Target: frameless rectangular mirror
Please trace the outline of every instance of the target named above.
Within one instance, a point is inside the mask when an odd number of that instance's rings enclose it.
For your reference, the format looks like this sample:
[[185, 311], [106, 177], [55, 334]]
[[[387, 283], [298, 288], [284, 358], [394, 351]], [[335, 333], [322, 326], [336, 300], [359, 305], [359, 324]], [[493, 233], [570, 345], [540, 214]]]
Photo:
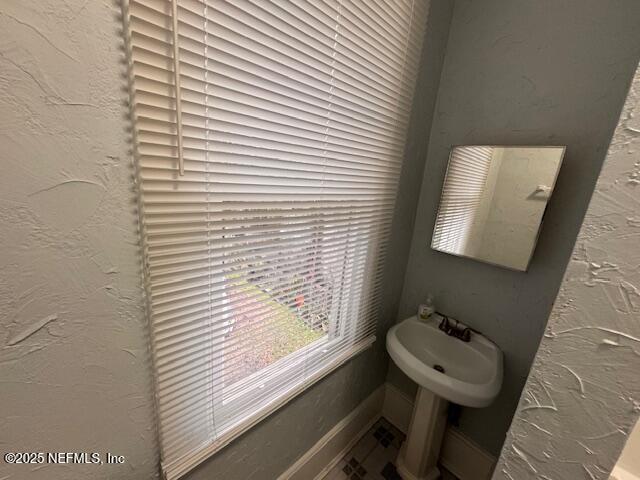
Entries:
[[522, 271], [526, 271], [536, 244], [543, 216], [549, 199], [552, 193], [565, 150], [563, 146], [518, 147], [497, 146], [461, 146], [452, 148], [431, 245], [436, 250]]

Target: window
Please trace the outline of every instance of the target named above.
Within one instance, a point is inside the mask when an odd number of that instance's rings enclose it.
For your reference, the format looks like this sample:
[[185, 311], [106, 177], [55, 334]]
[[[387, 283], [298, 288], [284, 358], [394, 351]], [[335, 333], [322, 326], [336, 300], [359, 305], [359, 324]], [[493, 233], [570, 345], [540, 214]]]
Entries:
[[297, 394], [373, 342], [381, 282], [381, 270], [393, 212], [416, 73], [426, 22], [428, 2], [405, 0], [262, 1], [130, 0], [125, 14], [130, 58], [130, 78], [146, 280], [163, 469], [168, 479], [177, 478]]

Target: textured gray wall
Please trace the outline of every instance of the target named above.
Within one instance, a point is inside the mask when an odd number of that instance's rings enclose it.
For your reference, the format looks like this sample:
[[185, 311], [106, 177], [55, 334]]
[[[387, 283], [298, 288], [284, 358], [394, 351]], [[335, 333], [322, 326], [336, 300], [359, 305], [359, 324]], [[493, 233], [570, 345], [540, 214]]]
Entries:
[[[559, 293], [528, 379], [493, 478], [497, 480], [572, 479], [607, 480], [612, 469], [640, 413], [640, 210], [640, 69], [636, 75], [585, 218]], [[637, 478], [632, 474], [619, 478]]]
[[20, 480], [153, 479], [158, 473], [158, 461], [148, 349], [141, 283], [141, 269], [132, 188], [132, 170], [125, 129], [123, 42], [119, 34], [118, 8], [109, 2], [73, 0], [0, 1], [0, 205], [0, 449], [4, 452], [92, 452], [125, 455], [123, 465], [9, 465], [0, 459], [0, 479]]
[[[488, 451], [498, 454], [531, 365], [570, 255], [640, 54], [640, 3], [636, 0], [483, 0], [456, 0], [434, 119], [399, 316], [411, 316], [429, 291], [435, 294], [437, 308], [479, 329], [498, 344], [505, 352], [505, 378], [502, 392], [492, 406], [483, 410], [464, 409], [460, 428]], [[452, 144], [546, 144], [567, 145], [567, 153], [529, 271], [520, 273], [432, 251], [429, 246], [449, 152]], [[409, 394], [415, 392], [415, 385], [392, 365], [388, 379]]]

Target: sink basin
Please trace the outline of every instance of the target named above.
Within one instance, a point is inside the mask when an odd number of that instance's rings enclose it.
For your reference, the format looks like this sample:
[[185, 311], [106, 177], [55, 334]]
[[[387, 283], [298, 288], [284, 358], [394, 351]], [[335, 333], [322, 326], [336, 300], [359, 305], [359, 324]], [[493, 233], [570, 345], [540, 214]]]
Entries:
[[503, 360], [502, 353], [497, 346], [479, 333], [472, 333], [470, 342], [466, 342], [448, 335], [437, 327], [443, 316], [435, 314], [427, 320], [421, 320], [414, 316], [407, 319], [391, 328], [387, 335], [387, 349], [392, 359], [403, 372], [422, 387], [451, 402], [470, 407], [486, 407], [496, 398], [501, 386], [503, 375]]
[[436, 313], [426, 321], [413, 316], [391, 328], [387, 334], [387, 349], [391, 357], [401, 370], [419, 385], [408, 434], [397, 459], [397, 469], [403, 480], [435, 480], [441, 478], [437, 464], [447, 422], [448, 401], [471, 407], [485, 407], [495, 399], [501, 387], [503, 375], [503, 353], [489, 340], [478, 333], [472, 332], [468, 342], [448, 335], [438, 328], [443, 317]]

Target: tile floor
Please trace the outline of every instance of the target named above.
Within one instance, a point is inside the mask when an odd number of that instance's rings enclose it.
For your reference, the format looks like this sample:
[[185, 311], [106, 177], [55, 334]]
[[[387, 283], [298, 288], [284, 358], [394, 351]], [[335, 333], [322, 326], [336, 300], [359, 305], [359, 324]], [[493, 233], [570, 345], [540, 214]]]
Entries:
[[[369, 431], [365, 434], [345, 457], [325, 476], [324, 480], [403, 480], [396, 470], [395, 463], [401, 445], [406, 436], [384, 418], [380, 418]], [[457, 480], [455, 476], [441, 468], [442, 474], [442, 480]]]

